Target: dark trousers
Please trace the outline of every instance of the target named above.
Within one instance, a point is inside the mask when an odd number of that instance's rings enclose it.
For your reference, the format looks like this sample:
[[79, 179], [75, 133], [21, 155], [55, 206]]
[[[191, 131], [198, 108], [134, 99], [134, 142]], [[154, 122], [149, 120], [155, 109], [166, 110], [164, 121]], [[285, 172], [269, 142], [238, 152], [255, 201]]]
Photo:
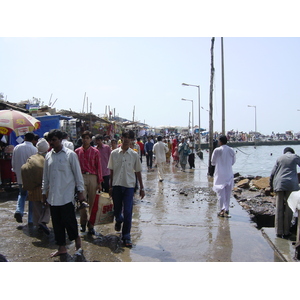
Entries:
[[114, 205], [114, 211], [115, 219], [117, 223], [123, 223], [122, 230], [122, 239], [131, 239], [130, 235], [132, 220], [133, 200], [134, 192], [134, 188], [128, 188], [120, 186], [113, 186], [112, 197]]
[[108, 193], [109, 193], [109, 181], [110, 175], [106, 175], [108, 176], [103, 176], [103, 182], [101, 183], [102, 187], [102, 191]]
[[56, 244], [60, 246], [66, 246], [66, 237], [65, 232], [66, 230], [70, 241], [75, 240], [78, 236], [78, 225], [75, 213], [75, 209], [73, 204], [74, 203], [70, 202], [66, 204], [61, 206], [50, 206], [51, 217], [55, 238]]
[[194, 168], [195, 168], [195, 155], [196, 154], [193, 153], [189, 154], [188, 161], [191, 169]]
[[152, 168], [153, 158], [153, 151], [148, 151], [148, 155], [146, 155], [147, 167], [148, 167]]

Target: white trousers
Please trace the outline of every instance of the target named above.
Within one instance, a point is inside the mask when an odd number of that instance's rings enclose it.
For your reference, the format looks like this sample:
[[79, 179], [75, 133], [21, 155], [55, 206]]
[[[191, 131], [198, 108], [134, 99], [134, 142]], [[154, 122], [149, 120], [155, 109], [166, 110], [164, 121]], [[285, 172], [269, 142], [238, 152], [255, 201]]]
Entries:
[[161, 163], [157, 163], [158, 174], [159, 180], [165, 179], [163, 178], [164, 176], [164, 164], [166, 163], [162, 162]]
[[231, 185], [227, 185], [222, 189], [218, 189], [217, 192], [220, 208], [220, 210], [230, 211], [229, 210], [230, 200], [232, 189], [232, 185], [230, 184]]

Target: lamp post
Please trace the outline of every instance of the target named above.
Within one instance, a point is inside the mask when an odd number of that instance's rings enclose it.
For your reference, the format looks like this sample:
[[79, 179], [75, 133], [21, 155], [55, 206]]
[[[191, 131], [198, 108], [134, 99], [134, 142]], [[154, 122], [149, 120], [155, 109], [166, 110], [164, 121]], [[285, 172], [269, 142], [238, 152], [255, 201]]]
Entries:
[[184, 86], [188, 86], [197, 87], [198, 89], [198, 108], [199, 112], [198, 110], [199, 117], [198, 121], [199, 125], [199, 150], [197, 150], [201, 152], [201, 133], [200, 118], [200, 85], [196, 85], [184, 83], [181, 84]]
[[193, 104], [193, 100], [189, 100], [189, 99], [182, 98], [181, 100], [185, 101], [189, 101], [192, 102], [192, 135], [193, 135], [194, 121], [194, 117]]
[[250, 105], [247, 106], [250, 107], [254, 107], [255, 111], [255, 136], [256, 138], [257, 130], [257, 119], [256, 110], [256, 106]]

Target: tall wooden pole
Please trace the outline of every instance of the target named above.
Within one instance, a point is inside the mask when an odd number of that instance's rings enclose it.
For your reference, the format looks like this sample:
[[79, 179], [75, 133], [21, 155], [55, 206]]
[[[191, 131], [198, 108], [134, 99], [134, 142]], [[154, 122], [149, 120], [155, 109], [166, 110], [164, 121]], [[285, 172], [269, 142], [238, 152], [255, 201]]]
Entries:
[[223, 41], [223, 37], [221, 37], [221, 52], [222, 70], [222, 134], [224, 135], [226, 134], [225, 127], [225, 95], [224, 78], [224, 56]]
[[214, 168], [211, 164], [211, 159], [213, 150], [213, 91], [214, 71], [215, 73], [214, 64], [214, 43], [215, 39], [214, 36], [211, 40], [211, 71], [210, 84], [209, 113], [209, 161], [208, 174], [212, 177], [214, 172]]

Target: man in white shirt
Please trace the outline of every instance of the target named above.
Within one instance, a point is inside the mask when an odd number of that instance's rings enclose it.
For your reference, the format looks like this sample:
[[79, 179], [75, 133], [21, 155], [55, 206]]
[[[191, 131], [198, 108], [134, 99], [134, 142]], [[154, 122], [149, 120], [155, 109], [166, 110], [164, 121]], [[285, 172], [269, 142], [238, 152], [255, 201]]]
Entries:
[[[33, 146], [32, 142], [34, 138], [34, 134], [30, 132], [25, 134], [23, 143], [16, 146], [13, 151], [12, 160], [12, 168], [16, 175], [19, 188], [19, 193], [17, 203], [17, 207], [14, 216], [18, 223], [22, 223], [22, 219], [24, 212], [25, 202], [27, 198], [27, 191], [22, 188], [22, 182], [21, 169], [22, 165], [26, 163], [27, 159], [38, 152], [37, 148]], [[32, 206], [32, 202], [28, 200], [28, 224], [33, 224]]]
[[66, 148], [70, 148], [69, 149], [74, 151], [74, 144], [72, 142], [68, 141], [68, 136], [67, 132], [63, 132], [63, 136], [62, 143]]
[[229, 212], [229, 208], [231, 192], [234, 185], [234, 177], [232, 167], [236, 160], [235, 151], [227, 145], [227, 137], [223, 135], [219, 137], [219, 146], [213, 152], [211, 160], [211, 165], [215, 166], [214, 177], [214, 185], [213, 190], [217, 193], [219, 201], [220, 209], [218, 216], [223, 217], [230, 217]]
[[44, 205], [50, 205], [50, 209], [55, 238], [56, 242], [59, 246], [57, 251], [51, 254], [51, 257], [62, 255], [67, 253], [65, 232], [66, 230], [70, 241], [75, 240], [75, 247], [78, 251], [81, 247], [81, 240], [78, 234], [78, 226], [74, 207], [75, 201], [74, 199], [75, 187], [77, 187], [79, 201], [81, 202], [85, 200], [83, 195], [84, 187], [84, 183], [78, 158], [75, 152], [67, 148], [62, 145], [62, 131], [54, 129], [49, 132], [48, 139], [52, 150], [46, 154], [43, 175], [43, 183], [42, 187], [43, 201]]
[[130, 141], [135, 138], [133, 131], [132, 131], [122, 133], [122, 146], [112, 151], [108, 163], [108, 167], [111, 171], [110, 176], [110, 186], [109, 193], [113, 200], [114, 204], [114, 213], [116, 221], [115, 226], [115, 231], [120, 231], [122, 225], [122, 237], [125, 247], [132, 247], [131, 237], [130, 233], [131, 229], [133, 204], [134, 189], [136, 181], [136, 175], [140, 186], [140, 195], [142, 200], [145, 195], [141, 173], [142, 167], [138, 153], [130, 148]]
[[161, 182], [165, 179], [163, 177], [164, 173], [163, 171], [164, 165], [166, 161], [166, 153], [169, 152], [168, 146], [163, 142], [162, 141], [162, 136], [158, 136], [157, 139], [157, 143], [155, 143], [153, 148], [153, 152], [155, 155], [157, 165], [159, 181]]

